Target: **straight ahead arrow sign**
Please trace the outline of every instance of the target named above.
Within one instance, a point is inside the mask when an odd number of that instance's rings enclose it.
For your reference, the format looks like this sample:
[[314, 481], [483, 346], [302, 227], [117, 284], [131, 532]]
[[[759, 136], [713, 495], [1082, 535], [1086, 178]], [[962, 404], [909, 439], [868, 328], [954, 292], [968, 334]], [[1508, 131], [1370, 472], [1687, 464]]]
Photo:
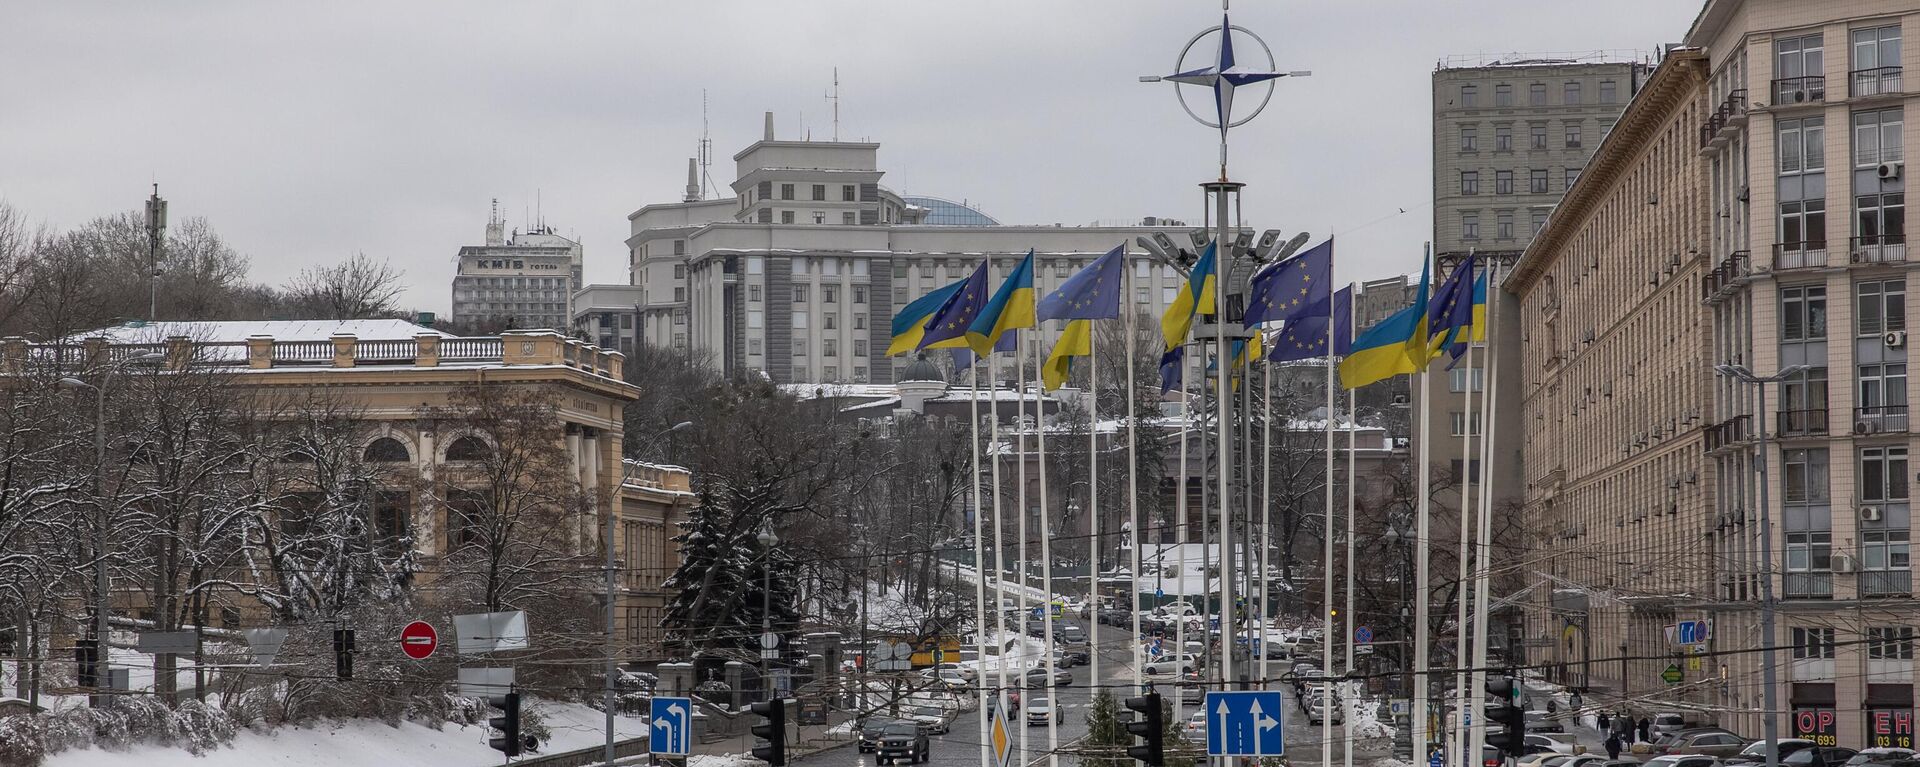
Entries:
[[1227, 718], [1230, 710], [1224, 698], [1219, 701], [1216, 712], [1218, 718], [1217, 729], [1221, 734], [1221, 746], [1236, 752], [1240, 749], [1235, 749], [1232, 744], [1228, 743], [1227, 739], [1231, 732], [1226, 726]]

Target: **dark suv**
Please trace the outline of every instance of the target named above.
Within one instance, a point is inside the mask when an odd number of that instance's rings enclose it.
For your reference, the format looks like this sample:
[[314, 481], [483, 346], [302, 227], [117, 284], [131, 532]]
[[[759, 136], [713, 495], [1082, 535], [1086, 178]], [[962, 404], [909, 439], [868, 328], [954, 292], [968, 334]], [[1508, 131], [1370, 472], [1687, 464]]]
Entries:
[[860, 721], [858, 725], [859, 738], [858, 749], [861, 753], [873, 752], [878, 749], [882, 738], [883, 732], [888, 725], [903, 721], [885, 716], [870, 716]]
[[877, 756], [881, 764], [893, 764], [905, 760], [911, 764], [930, 761], [930, 738], [919, 726], [912, 722], [893, 722], [885, 726], [881, 733]]

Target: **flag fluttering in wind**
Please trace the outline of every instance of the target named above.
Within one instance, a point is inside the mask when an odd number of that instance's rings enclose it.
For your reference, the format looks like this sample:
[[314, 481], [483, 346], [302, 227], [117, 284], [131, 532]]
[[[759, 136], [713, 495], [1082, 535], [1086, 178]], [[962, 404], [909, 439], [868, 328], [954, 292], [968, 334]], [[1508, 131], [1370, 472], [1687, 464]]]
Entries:
[[1331, 318], [1322, 313], [1287, 322], [1274, 338], [1266, 357], [1271, 361], [1293, 361], [1327, 356], [1328, 322], [1332, 321], [1334, 346], [1333, 356], [1346, 356], [1352, 349], [1352, 287], [1344, 287], [1333, 294]]
[[984, 356], [997, 349], [1007, 331], [1036, 327], [1033, 263], [1035, 254], [1031, 250], [1008, 275], [1005, 281], [973, 319], [966, 332], [967, 343], [977, 355]]
[[1339, 369], [1343, 387], [1350, 389], [1357, 388], [1403, 373], [1415, 373], [1427, 363], [1427, 328], [1429, 280], [1428, 266], [1424, 261], [1422, 275], [1416, 290], [1414, 303], [1390, 316], [1355, 337], [1350, 352], [1341, 363]]
[[[1471, 311], [1471, 329], [1466, 333], [1455, 332], [1451, 335], [1446, 351], [1451, 359], [1457, 361], [1464, 355], [1468, 348], [1468, 342], [1484, 342], [1486, 338], [1486, 320], [1487, 290], [1490, 271], [1482, 269], [1474, 284]], [[1463, 335], [1468, 339], [1462, 340]]]
[[1214, 304], [1216, 260], [1216, 243], [1209, 243], [1191, 269], [1187, 283], [1175, 296], [1163, 315], [1161, 325], [1167, 349], [1171, 350], [1185, 344], [1191, 331], [1195, 315], [1210, 315], [1214, 313]]
[[1056, 289], [1038, 301], [1037, 318], [1041, 321], [1057, 319], [1116, 319], [1120, 313], [1121, 283], [1125, 266], [1124, 245], [1114, 248], [1071, 276]]
[[987, 300], [987, 261], [983, 259], [976, 268], [929, 318], [925, 325], [916, 349], [968, 347], [967, 332], [972, 322], [978, 317]]
[[1255, 275], [1252, 279], [1243, 321], [1244, 326], [1251, 328], [1270, 322], [1289, 322], [1310, 316], [1326, 317], [1332, 286], [1333, 240], [1324, 243], [1298, 255], [1268, 267]]
[[924, 330], [937, 312], [945, 305], [949, 298], [967, 284], [964, 279], [939, 288], [909, 303], [893, 316], [891, 323], [891, 342], [886, 352], [887, 356], [899, 356], [919, 349]]
[[1436, 291], [1428, 308], [1427, 334], [1430, 341], [1426, 354], [1419, 359], [1423, 364], [1444, 351], [1458, 338], [1464, 338], [1471, 330], [1473, 315], [1472, 301], [1475, 284], [1475, 256], [1469, 255]]
[[1062, 387], [1069, 376], [1073, 359], [1090, 355], [1092, 351], [1092, 322], [1086, 318], [1068, 321], [1060, 337], [1042, 368], [1042, 377], [1045, 390], [1051, 391]]

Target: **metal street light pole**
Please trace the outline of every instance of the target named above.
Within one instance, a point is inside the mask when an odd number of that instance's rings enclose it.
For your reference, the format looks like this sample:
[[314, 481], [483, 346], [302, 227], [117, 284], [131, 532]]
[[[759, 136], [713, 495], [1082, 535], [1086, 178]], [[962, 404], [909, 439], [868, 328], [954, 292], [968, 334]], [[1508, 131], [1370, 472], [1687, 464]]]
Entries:
[[[758, 535], [756, 540], [763, 546], [763, 563], [762, 622], [763, 638], [771, 634], [771, 582], [772, 548], [779, 540], [773, 531], [770, 520]], [[774, 688], [771, 673], [771, 664], [772, 650], [766, 647], [763, 642], [761, 659], [762, 675], [769, 702], [773, 699]]]
[[[615, 716], [617, 693], [615, 679], [617, 672], [617, 654], [615, 650], [617, 615], [616, 593], [618, 564], [614, 544], [616, 527], [615, 510], [610, 508], [606, 512], [603, 545], [605, 550], [604, 583], [606, 596], [605, 619], [605, 657], [604, 680], [605, 734], [602, 760], [610, 764], [615, 760]], [[650, 442], [690, 428], [694, 425], [691, 421], [683, 421], [649, 438]], [[613, 489], [616, 501], [630, 475], [631, 466], [624, 463], [619, 484]]]
[[1782, 369], [1772, 376], [1758, 376], [1743, 365], [1722, 364], [1715, 367], [1716, 372], [1745, 384], [1756, 385], [1758, 414], [1755, 420], [1758, 438], [1759, 516], [1758, 522], [1761, 532], [1761, 632], [1762, 636], [1764, 700], [1763, 730], [1765, 743], [1766, 767], [1779, 767], [1777, 720], [1777, 683], [1775, 617], [1775, 600], [1772, 582], [1772, 540], [1768, 469], [1769, 459], [1766, 423], [1766, 386], [1798, 375], [1809, 369], [1808, 365], [1793, 365]]

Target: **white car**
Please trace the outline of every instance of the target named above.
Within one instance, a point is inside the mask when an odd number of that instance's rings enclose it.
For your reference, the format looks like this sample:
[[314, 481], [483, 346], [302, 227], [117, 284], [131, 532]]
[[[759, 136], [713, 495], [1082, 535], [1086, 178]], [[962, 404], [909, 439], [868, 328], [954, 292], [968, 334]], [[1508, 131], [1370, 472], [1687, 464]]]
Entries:
[[1190, 654], [1182, 654], [1175, 656], [1164, 656], [1158, 660], [1151, 661], [1143, 665], [1142, 673], [1149, 676], [1172, 675], [1184, 674], [1196, 670], [1198, 663], [1197, 657]]
[[937, 672], [944, 673], [951, 671], [959, 674], [969, 681], [973, 681], [977, 679], [977, 671], [974, 667], [950, 662], [936, 665], [934, 668]]
[[1199, 610], [1192, 604], [1180, 601], [1174, 601], [1154, 608], [1153, 612], [1158, 615], [1173, 615], [1192, 616], [1199, 615]]
[[1305, 702], [1305, 707], [1309, 724], [1317, 725], [1329, 720], [1332, 724], [1343, 724], [1344, 707], [1338, 695], [1317, 694], [1309, 696]]
[[1525, 746], [1548, 749], [1552, 753], [1563, 755], [1573, 755], [1581, 752], [1572, 735], [1560, 733], [1532, 733], [1525, 736]]
[[937, 681], [949, 690], [957, 691], [966, 690], [972, 686], [973, 680], [960, 672], [952, 670], [941, 670], [937, 677]]
[[911, 712], [909, 718], [919, 726], [922, 731], [931, 734], [947, 734], [950, 730], [950, 721], [945, 710], [934, 706], [921, 706]]
[[1189, 718], [1182, 728], [1183, 735], [1189, 740], [1198, 743], [1205, 743], [1207, 739], [1207, 714], [1203, 712], [1194, 712]]
[[1063, 721], [1061, 712], [1052, 704], [1051, 700], [1045, 697], [1036, 697], [1026, 702], [1025, 707], [1027, 725], [1032, 726], [1045, 726], [1050, 719], [1057, 723]]

